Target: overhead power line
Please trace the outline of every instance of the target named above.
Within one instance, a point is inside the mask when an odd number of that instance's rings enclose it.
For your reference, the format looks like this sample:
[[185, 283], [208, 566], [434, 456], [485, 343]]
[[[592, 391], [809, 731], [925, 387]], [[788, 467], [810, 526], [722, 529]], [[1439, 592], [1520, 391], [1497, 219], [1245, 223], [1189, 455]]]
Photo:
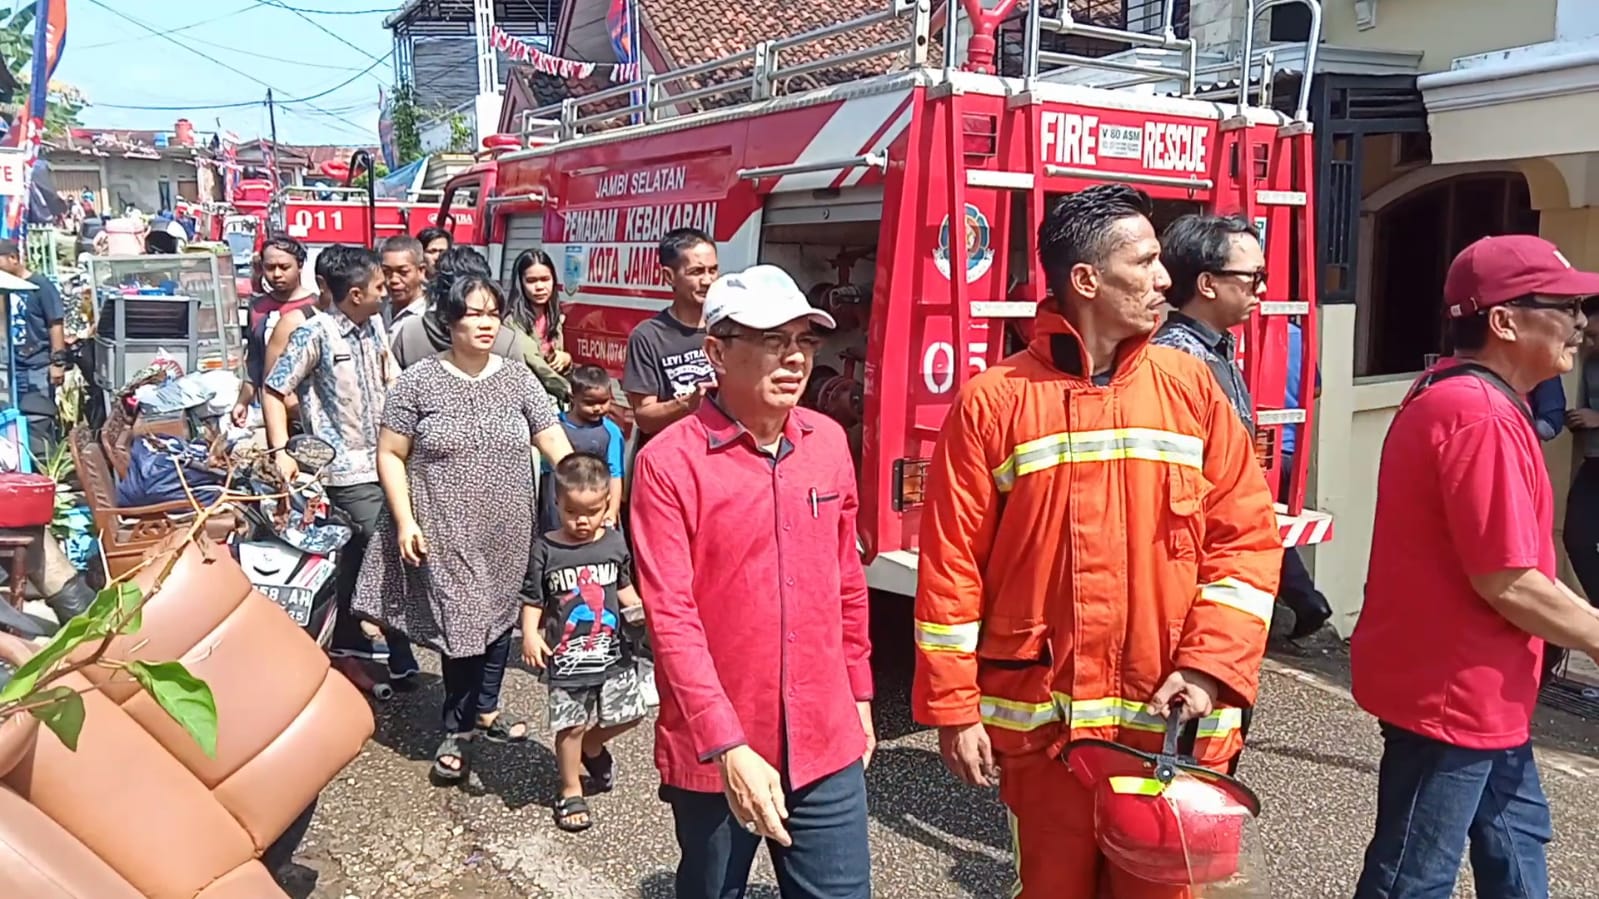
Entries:
[[262, 0], [269, 5], [293, 12], [317, 15], [362, 15], [385, 14], [396, 12], [400, 7], [391, 7], [374, 9], [354, 10], [330, 10], [310, 8], [293, 7], [277, 0]]
[[[251, 73], [238, 68], [195, 47], [178, 40], [148, 24], [116, 9], [103, 0], [88, 0], [92, 4], [125, 20], [149, 33], [268, 89], [281, 90]], [[388, 63], [386, 58], [373, 57], [374, 63], [335, 87], [311, 96], [283, 101], [303, 104], [312, 109], [317, 109], [309, 102], [327, 95], [353, 82], [381, 64]], [[182, 108], [191, 109], [238, 108], [197, 105], [191, 105]], [[137, 107], [117, 107], [110, 104], [97, 104], [110, 108], [141, 108]], [[255, 105], [251, 102], [239, 105]]]
[[[254, 0], [249, 5], [222, 15], [194, 22], [166, 30], [168, 34], [186, 31], [234, 17], [262, 6], [268, 5], [266, 0]], [[73, 47], [73, 51], [96, 49], [144, 39], [138, 36], [132, 36], [91, 44]]]
[[[113, 109], [157, 111], [174, 111], [240, 108], [261, 105], [264, 101], [258, 99], [252, 100], [210, 104], [202, 103], [192, 103], [180, 105], [141, 105], [93, 103], [92, 106]], [[369, 65], [339, 84], [306, 97], [290, 98], [275, 101], [278, 106], [305, 105], [325, 114], [332, 114], [329, 110], [321, 109], [311, 106], [311, 102], [327, 96], [351, 84], [376, 68], [378, 64], [387, 60], [380, 60]], [[90, 0], [98, 4], [100, 0]], [[269, 85], [265, 85], [270, 89], [276, 89]]]
[[269, 6], [291, 12], [298, 17], [348, 47], [374, 60], [380, 59], [370, 52], [352, 43], [345, 38], [309, 16], [301, 9], [289, 6], [278, 0], [265, 0]]
[[348, 65], [336, 65], [283, 58], [283, 57], [230, 46], [208, 41], [206, 45], [213, 49], [271, 61], [283, 66], [295, 68], [312, 68], [348, 72], [357, 71], [360, 67]]

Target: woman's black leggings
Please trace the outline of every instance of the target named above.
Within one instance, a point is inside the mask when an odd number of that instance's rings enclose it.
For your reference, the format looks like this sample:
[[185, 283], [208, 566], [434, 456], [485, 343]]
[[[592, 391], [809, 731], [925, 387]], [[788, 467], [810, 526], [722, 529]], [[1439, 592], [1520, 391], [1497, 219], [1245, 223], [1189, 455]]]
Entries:
[[469, 657], [454, 658], [442, 657], [441, 664], [445, 697], [442, 712], [442, 727], [446, 734], [470, 733], [476, 725], [480, 716], [497, 710], [505, 670], [512, 647], [512, 630], [508, 630], [489, 644], [483, 654]]

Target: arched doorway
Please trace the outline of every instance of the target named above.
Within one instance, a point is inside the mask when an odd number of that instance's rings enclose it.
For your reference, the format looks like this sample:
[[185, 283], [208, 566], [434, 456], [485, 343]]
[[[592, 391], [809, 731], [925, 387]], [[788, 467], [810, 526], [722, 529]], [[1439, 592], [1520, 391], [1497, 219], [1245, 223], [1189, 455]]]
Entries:
[[1449, 263], [1466, 245], [1486, 235], [1539, 233], [1539, 212], [1533, 208], [1527, 178], [1518, 170], [1467, 171], [1429, 180], [1405, 194], [1372, 206], [1372, 272], [1369, 297], [1360, 310], [1359, 345], [1356, 349], [1356, 376], [1400, 374], [1422, 370], [1426, 355], [1441, 352], [1443, 283]]

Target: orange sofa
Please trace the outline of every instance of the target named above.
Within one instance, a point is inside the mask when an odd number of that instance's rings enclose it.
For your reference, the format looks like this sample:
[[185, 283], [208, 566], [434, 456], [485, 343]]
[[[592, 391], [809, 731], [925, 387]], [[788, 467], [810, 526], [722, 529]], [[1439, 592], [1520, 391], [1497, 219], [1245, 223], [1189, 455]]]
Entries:
[[[148, 695], [105, 668], [88, 668], [62, 682], [86, 689], [86, 720], [75, 753], [27, 714], [0, 724], [0, 894], [31, 899], [121, 899], [125, 897], [252, 899], [284, 896], [258, 858], [358, 753], [373, 730], [372, 712], [356, 689], [330, 668], [325, 654], [280, 609], [256, 592], [223, 547], [196, 544], [188, 547], [164, 587], [146, 606], [140, 634], [115, 641], [106, 657], [182, 661], [214, 693], [219, 721], [216, 759], [208, 756]], [[14, 665], [30, 656], [31, 645], [0, 634], [0, 658]], [[147, 569], [140, 585], [147, 587], [156, 572]]]

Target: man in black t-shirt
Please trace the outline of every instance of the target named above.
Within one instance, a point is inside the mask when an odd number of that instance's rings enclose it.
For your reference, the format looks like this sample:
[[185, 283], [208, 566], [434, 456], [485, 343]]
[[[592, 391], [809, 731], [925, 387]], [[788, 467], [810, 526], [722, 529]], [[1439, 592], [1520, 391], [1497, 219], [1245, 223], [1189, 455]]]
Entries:
[[622, 386], [628, 397], [639, 434], [637, 445], [641, 448], [649, 438], [673, 422], [691, 413], [714, 383], [714, 373], [704, 353], [705, 326], [702, 318], [706, 292], [719, 273], [717, 250], [711, 236], [697, 229], [687, 228], [671, 231], [661, 241], [658, 258], [673, 289], [672, 305], [636, 327], [628, 339]]

